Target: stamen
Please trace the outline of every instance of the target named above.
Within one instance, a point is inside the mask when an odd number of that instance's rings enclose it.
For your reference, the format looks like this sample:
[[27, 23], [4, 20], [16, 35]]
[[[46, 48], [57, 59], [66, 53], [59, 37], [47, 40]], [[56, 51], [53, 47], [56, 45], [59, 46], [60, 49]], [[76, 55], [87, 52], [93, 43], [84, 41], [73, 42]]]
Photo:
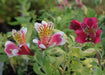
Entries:
[[12, 33], [13, 37], [19, 45], [23, 44], [24, 42], [23, 41], [22, 34], [19, 30], [18, 32], [15, 30], [13, 30]]
[[90, 42], [92, 39], [93, 38], [89, 38]]

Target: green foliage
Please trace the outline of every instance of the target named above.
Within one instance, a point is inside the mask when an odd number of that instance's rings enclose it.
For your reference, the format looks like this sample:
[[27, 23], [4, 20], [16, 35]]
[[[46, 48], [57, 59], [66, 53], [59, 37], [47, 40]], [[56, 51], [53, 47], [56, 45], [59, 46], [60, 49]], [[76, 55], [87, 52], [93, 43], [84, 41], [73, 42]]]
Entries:
[[90, 8], [88, 8], [87, 15], [86, 16], [91, 18], [92, 17], [97, 17], [97, 13], [95, 12], [96, 11]]

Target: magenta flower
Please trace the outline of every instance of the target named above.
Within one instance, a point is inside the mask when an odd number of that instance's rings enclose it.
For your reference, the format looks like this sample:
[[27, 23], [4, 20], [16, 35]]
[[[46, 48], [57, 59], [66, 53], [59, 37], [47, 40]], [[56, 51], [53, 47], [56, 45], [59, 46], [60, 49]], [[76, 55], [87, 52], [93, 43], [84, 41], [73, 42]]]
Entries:
[[81, 28], [80, 24], [81, 26], [81, 23], [80, 22], [76, 20], [72, 20], [71, 24], [70, 25], [70, 29], [76, 30], [80, 30]]
[[16, 30], [12, 30], [12, 34], [14, 39], [15, 39], [19, 46], [16, 46], [13, 42], [9, 41], [6, 42], [5, 47], [5, 51], [9, 57], [23, 55], [32, 55], [33, 57], [34, 54], [29, 48], [25, 42], [25, 35], [27, 31], [27, 28], [22, 28], [21, 30], [17, 32]]
[[42, 49], [43, 50], [47, 48], [47, 47], [51, 47], [59, 45], [63, 45], [67, 42], [66, 41], [64, 37], [63, 38], [64, 32], [60, 32], [62, 31], [55, 33], [53, 36], [52, 34], [54, 27], [53, 23], [52, 22], [48, 22], [48, 23], [44, 21], [41, 22], [43, 23], [35, 23], [35, 28], [37, 31], [39, 35], [40, 38], [40, 42], [38, 39], [34, 39], [33, 42], [38, 44], [38, 47]]
[[[81, 29], [78, 29], [78, 28], [75, 30], [77, 35], [76, 41], [80, 43], [90, 42], [94, 42], [96, 45], [96, 43], [100, 43], [101, 41], [100, 36], [102, 31], [100, 30], [98, 30], [97, 19], [94, 17], [90, 18], [85, 18], [83, 22], [83, 23], [80, 24]], [[75, 23], [74, 25], [76, 26]]]
[[83, 7], [83, 4], [81, 0], [75, 0], [78, 8], [79, 6], [80, 8]]
[[59, 8], [61, 9], [65, 6], [70, 7], [71, 6], [68, 2], [68, 0], [57, 0]]

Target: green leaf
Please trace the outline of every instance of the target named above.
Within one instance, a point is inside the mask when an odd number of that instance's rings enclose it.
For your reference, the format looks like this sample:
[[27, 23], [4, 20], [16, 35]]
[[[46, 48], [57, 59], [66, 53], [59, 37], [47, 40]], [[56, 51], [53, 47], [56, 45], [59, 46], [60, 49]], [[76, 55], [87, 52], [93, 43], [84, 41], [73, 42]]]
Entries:
[[23, 71], [21, 67], [19, 67], [17, 73], [18, 71], [18, 75], [24, 75], [24, 69]]
[[97, 68], [97, 71], [94, 71], [93, 74], [96, 75], [102, 75], [102, 71], [101, 68]]
[[59, 71], [57, 69], [55, 70], [54, 71], [54, 75], [60, 75]]
[[102, 3], [102, 0], [95, 0], [95, 4], [98, 5]]
[[96, 50], [94, 48], [90, 48], [84, 51], [83, 52], [83, 56], [91, 56], [96, 54]]
[[97, 13], [95, 12], [96, 11], [90, 8], [88, 8], [87, 15], [86, 16], [91, 18], [92, 17], [96, 17], [97, 15]]
[[[42, 59], [43, 55], [39, 53], [37, 53], [36, 56], [36, 58], [39, 64], [42, 65]], [[41, 56], [42, 56], [42, 57], [41, 58]]]
[[33, 69], [35, 73], [39, 74], [40, 75], [41, 73], [40, 69], [37, 63], [34, 63]]
[[70, 53], [72, 56], [79, 57], [79, 58], [82, 57], [82, 53], [81, 48], [77, 47], [70, 48], [71, 52]]
[[26, 8], [27, 12], [29, 10], [31, 3], [29, 3], [31, 2], [27, 3]]
[[46, 55], [45, 55], [43, 59], [43, 65], [48, 65], [50, 61], [49, 57]]
[[9, 60], [7, 56], [8, 55], [0, 55], [0, 61], [5, 62], [5, 61], [9, 61]]

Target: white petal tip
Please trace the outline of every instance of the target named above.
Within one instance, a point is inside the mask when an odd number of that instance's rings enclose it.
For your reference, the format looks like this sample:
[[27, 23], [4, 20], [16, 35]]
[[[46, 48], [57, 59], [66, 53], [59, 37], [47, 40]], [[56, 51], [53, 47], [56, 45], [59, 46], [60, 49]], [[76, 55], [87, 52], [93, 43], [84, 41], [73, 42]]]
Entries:
[[46, 49], [45, 45], [41, 44], [38, 46], [43, 49]]
[[38, 43], [38, 40], [37, 39], [33, 39], [33, 43]]
[[11, 43], [13, 43], [11, 41], [7, 41], [5, 44], [5, 46], [6, 46]]
[[22, 30], [26, 35], [27, 32], [27, 28], [26, 27], [22, 27], [21, 31]]
[[47, 22], [45, 21], [40, 22], [44, 25], [44, 24], [47, 25]]
[[66, 43], [66, 39], [63, 37], [62, 36], [62, 40], [60, 44], [58, 45], [64, 45]]
[[64, 34], [64, 32], [60, 31], [61, 32], [57, 32], [56, 34], [60, 34], [62, 37]]
[[15, 49], [13, 51], [12, 49], [12, 53], [15, 57], [16, 55], [17, 57], [19, 50]]
[[15, 56], [13, 55], [8, 55], [9, 58]]
[[17, 31], [15, 29], [12, 29], [12, 34], [13, 34]]
[[56, 44], [57, 43], [53, 43], [50, 47], [54, 47]]
[[25, 44], [21, 44], [21, 45], [18, 46], [21, 47]]
[[34, 25], [35, 29], [37, 29], [40, 25], [41, 27], [41, 23], [36, 22]]

